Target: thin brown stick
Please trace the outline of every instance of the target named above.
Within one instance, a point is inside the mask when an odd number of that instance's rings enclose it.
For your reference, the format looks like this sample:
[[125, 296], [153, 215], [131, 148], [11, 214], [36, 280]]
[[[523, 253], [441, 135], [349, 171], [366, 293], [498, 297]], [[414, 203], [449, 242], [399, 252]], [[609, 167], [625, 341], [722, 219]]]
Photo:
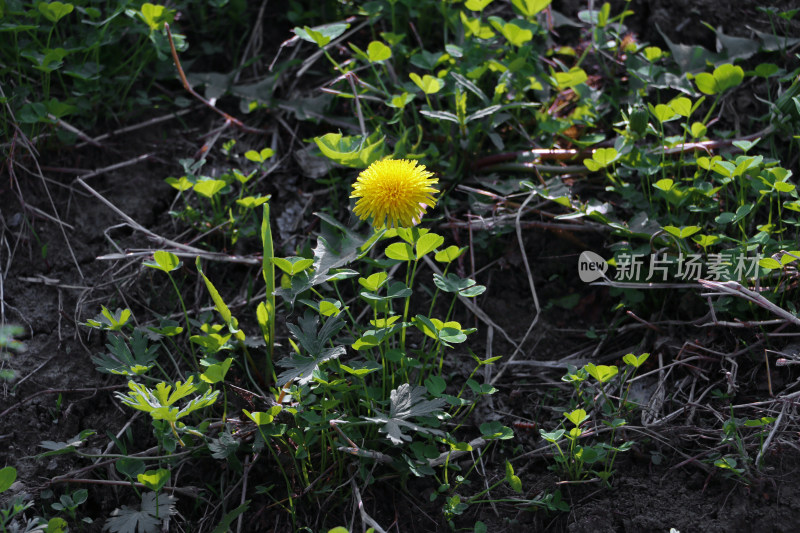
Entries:
[[153, 154], [143, 154], [132, 158], [103, 168], [97, 169], [81, 175], [79, 178], [83, 180], [99, 176], [106, 173], [130, 166], [147, 160], [153, 156]]
[[174, 43], [171, 31], [168, 23], [165, 23], [165, 28], [167, 35], [172, 57], [180, 79], [183, 85], [184, 89], [201, 102], [214, 111], [219, 114], [229, 122], [249, 133], [257, 133], [262, 134], [267, 131], [250, 127], [246, 125], [238, 119], [218, 108], [197, 93], [190, 85], [182, 68]]

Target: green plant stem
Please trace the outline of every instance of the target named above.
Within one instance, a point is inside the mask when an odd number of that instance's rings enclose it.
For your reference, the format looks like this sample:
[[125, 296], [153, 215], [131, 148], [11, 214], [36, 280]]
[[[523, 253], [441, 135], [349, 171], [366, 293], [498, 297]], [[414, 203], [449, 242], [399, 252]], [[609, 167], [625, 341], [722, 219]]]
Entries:
[[[407, 322], [410, 305], [410, 301], [413, 294], [413, 284], [418, 264], [418, 260], [413, 260], [413, 268], [411, 265], [412, 261], [409, 259], [406, 275], [406, 286], [412, 290], [412, 294], [405, 298], [403, 318], [403, 323]], [[401, 343], [400, 348], [405, 354], [406, 338], [406, 327], [403, 327], [401, 334]]]
[[[185, 303], [174, 279], [170, 272], [165, 271], [167, 274], [178, 297], [183, 313], [186, 326], [186, 331], [187, 335], [191, 336], [191, 325]], [[200, 373], [200, 369], [194, 345], [190, 339], [189, 343], [193, 359], [194, 367], [197, 372]], [[183, 352], [180, 353], [183, 357]]]
[[261, 230], [261, 235], [263, 247], [262, 272], [265, 282], [265, 289], [266, 295], [265, 302], [268, 318], [268, 332], [267, 349], [266, 376], [274, 376], [275, 313], [276, 312], [275, 301], [275, 277], [274, 252], [270, 220], [269, 202], [263, 203], [263, 210]]

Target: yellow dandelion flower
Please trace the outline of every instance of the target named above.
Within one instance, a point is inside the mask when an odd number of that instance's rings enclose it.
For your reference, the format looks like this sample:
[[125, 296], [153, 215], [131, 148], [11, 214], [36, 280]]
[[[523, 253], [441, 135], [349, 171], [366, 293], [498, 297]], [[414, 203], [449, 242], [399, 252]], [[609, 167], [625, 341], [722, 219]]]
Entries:
[[372, 163], [368, 168], [361, 172], [353, 186], [352, 198], [358, 198], [353, 212], [364, 221], [371, 217], [373, 227], [410, 227], [419, 222], [427, 207], [433, 207], [436, 203], [434, 196], [438, 191], [431, 186], [438, 182], [431, 172], [425, 171], [426, 167], [411, 160], [387, 160]]

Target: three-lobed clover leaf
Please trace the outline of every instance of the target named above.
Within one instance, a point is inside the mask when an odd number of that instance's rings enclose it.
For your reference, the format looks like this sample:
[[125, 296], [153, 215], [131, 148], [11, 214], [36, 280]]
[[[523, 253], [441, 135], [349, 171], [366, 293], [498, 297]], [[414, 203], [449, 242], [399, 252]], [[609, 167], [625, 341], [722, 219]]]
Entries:
[[568, 413], [564, 412], [564, 416], [577, 427], [587, 419], [588, 415], [585, 410], [581, 409], [577, 409]]
[[618, 374], [618, 367], [605, 365], [595, 365], [590, 363], [585, 366], [586, 371], [600, 383], [605, 383]]
[[471, 279], [462, 278], [452, 273], [448, 273], [445, 277], [438, 274], [433, 275], [435, 285], [441, 290], [445, 292], [458, 294], [467, 297], [475, 297], [485, 292], [486, 287], [482, 285], [477, 285], [475, 281]]
[[56, 1], [52, 2], [42, 2], [37, 5], [38, 9], [46, 19], [55, 24], [62, 18], [71, 13], [74, 9], [73, 4]]

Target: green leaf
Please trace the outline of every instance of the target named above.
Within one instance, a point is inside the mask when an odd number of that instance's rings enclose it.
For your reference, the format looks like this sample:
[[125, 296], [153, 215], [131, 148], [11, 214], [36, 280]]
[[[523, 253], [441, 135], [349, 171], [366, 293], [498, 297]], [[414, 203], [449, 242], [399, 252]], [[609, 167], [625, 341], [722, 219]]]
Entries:
[[359, 278], [358, 283], [367, 290], [371, 292], [377, 292], [380, 287], [384, 284], [388, 277], [387, 273], [383, 271], [372, 274], [367, 278]]
[[699, 138], [704, 136], [707, 132], [707, 127], [700, 122], [693, 122], [690, 129], [693, 138]]
[[373, 41], [369, 43], [367, 50], [367, 56], [370, 62], [377, 62], [386, 60], [392, 57], [392, 53], [391, 48], [379, 41]]
[[520, 47], [532, 40], [533, 34], [531, 30], [522, 27], [512, 22], [506, 22], [499, 18], [494, 16], [489, 18], [490, 23], [496, 30], [500, 32], [507, 41], [514, 46]]
[[64, 519], [59, 517], [55, 517], [48, 520], [47, 525], [44, 529], [44, 533], [67, 533], [69, 530], [67, 521]]
[[377, 346], [381, 344], [381, 339], [373, 335], [364, 335], [358, 339], [351, 345], [353, 349], [357, 350], [361, 350], [365, 348], [369, 348]]
[[669, 178], [665, 178], [656, 182], [653, 186], [655, 188], [667, 192], [672, 189], [674, 185], [674, 181]]
[[618, 367], [614, 366], [602, 365], [597, 366], [591, 363], [589, 363], [584, 367], [587, 372], [598, 381], [601, 383], [605, 383], [618, 374]]
[[439, 289], [445, 292], [459, 294], [470, 297], [477, 296], [485, 291], [485, 286], [477, 285], [474, 280], [462, 278], [453, 273], [449, 273], [444, 277], [438, 274], [433, 274], [434, 283]]
[[223, 381], [231, 365], [233, 358], [226, 358], [223, 362], [211, 365], [207, 368], [205, 372], [200, 375], [200, 379], [210, 384], [218, 383]]
[[429, 232], [419, 238], [416, 244], [416, 259], [420, 259], [429, 253], [433, 251], [443, 244], [444, 238], [436, 233]]
[[382, 366], [376, 362], [367, 361], [362, 365], [353, 364], [353, 367], [343, 364], [340, 365], [342, 369], [346, 371], [348, 374], [358, 377], [356, 378], [363, 379], [367, 375], [376, 371], [380, 370]]
[[702, 235], [696, 235], [692, 237], [692, 240], [702, 247], [706, 248], [715, 244], [720, 241], [720, 237], [716, 235], [706, 235], [700, 234]]
[[467, 251], [467, 247], [460, 248], [454, 245], [453, 245], [435, 254], [434, 258], [437, 262], [444, 263], [449, 263], [457, 259]]
[[411, 289], [407, 287], [404, 283], [397, 281], [392, 281], [387, 290], [387, 298], [404, 298], [410, 296], [412, 293]]
[[215, 307], [226, 325], [232, 328], [232, 315], [229, 309], [210, 280], [205, 275], [202, 269], [199, 255], [195, 262], [197, 269], [204, 281], [208, 291], [215, 305]]
[[442, 327], [438, 332], [438, 338], [444, 343], [451, 343], [456, 344], [465, 342], [467, 338], [466, 334], [459, 328], [446, 327]]
[[66, 16], [72, 12], [74, 8], [72, 4], [57, 1], [53, 2], [42, 2], [37, 5], [38, 9], [44, 16], [47, 19], [55, 24], [62, 18]]
[[114, 533], [153, 533], [161, 530], [161, 525], [164, 520], [176, 512], [174, 505], [176, 499], [173, 495], [163, 494], [157, 495], [153, 491], [142, 494], [140, 510], [132, 509], [125, 505], [112, 511], [104, 526], [104, 530], [108, 530]]
[[210, 533], [227, 533], [233, 529], [231, 526], [238, 517], [248, 510], [250, 500], [246, 500], [243, 504], [237, 507], [225, 515], [220, 522]]
[[97, 370], [104, 373], [133, 376], [138, 375], [143, 375], [155, 365], [158, 346], [148, 346], [148, 341], [142, 330], [136, 329], [130, 339], [130, 349], [122, 335], [110, 335], [106, 347], [110, 353], [103, 354], [91, 358], [96, 365]]
[[732, 223], [736, 223], [744, 218], [753, 210], [754, 206], [753, 204], [748, 204], [738, 207], [734, 216], [731, 220]]
[[394, 95], [391, 99], [387, 104], [389, 106], [398, 109], [403, 109], [409, 103], [415, 99], [415, 95], [404, 92], [400, 95]]
[[330, 133], [320, 137], [315, 137], [314, 141], [320, 150], [326, 157], [339, 164], [353, 168], [365, 168], [384, 156], [384, 138], [377, 133], [366, 138], [359, 136], [351, 136], [343, 137], [341, 133]]
[[87, 429], [82, 431], [78, 434], [65, 442], [42, 441], [39, 446], [50, 451], [41, 454], [36, 457], [45, 457], [64, 454], [71, 453], [84, 444], [85, 440], [96, 433], [95, 430]]
[[783, 207], [792, 211], [800, 212], [800, 200], [795, 200], [793, 201], [787, 201], [783, 203]]
[[299, 322], [299, 327], [294, 324], [287, 324], [289, 331], [299, 342], [308, 355], [294, 354], [278, 362], [279, 365], [288, 369], [278, 376], [278, 383], [281, 387], [292, 381], [297, 380], [298, 384], [302, 386], [311, 380], [313, 372], [326, 362], [337, 358], [346, 353], [345, 347], [341, 345], [328, 346], [329, 341], [344, 327], [344, 322], [340, 315], [328, 318], [321, 327], [318, 327], [319, 317], [308, 309]]
[[771, 258], [764, 258], [758, 261], [758, 265], [769, 270], [773, 270], [777, 269], [782, 268], [781, 263], [775, 259]]
[[540, 434], [544, 440], [553, 443], [559, 442], [565, 433], [565, 429], [559, 429], [552, 432], [546, 432], [542, 429], [540, 429]]
[[342, 303], [337, 300], [331, 301], [326, 299], [319, 302], [319, 311], [322, 316], [328, 317], [338, 315], [342, 310]]
[[206, 354], [211, 355], [215, 354], [225, 348], [230, 349], [231, 347], [228, 343], [232, 335], [220, 335], [216, 333], [210, 333], [205, 335], [192, 335], [189, 340], [194, 343], [200, 345]]
[[669, 102], [669, 106], [671, 107], [674, 112], [683, 117], [689, 117], [692, 112], [692, 103], [690, 99], [685, 97], [677, 97]]
[[416, 259], [412, 246], [410, 244], [399, 242], [390, 244], [386, 249], [384, 254], [391, 259], [405, 261], [412, 261]]
[[273, 422], [275, 417], [282, 411], [282, 406], [277, 405], [271, 407], [268, 412], [250, 412], [244, 409], [243, 408], [243, 413], [258, 426], [261, 426], [269, 424]]
[[332, 270], [338, 269], [350, 264], [356, 259], [367, 254], [377, 241], [384, 235], [386, 231], [370, 232], [363, 236], [346, 227], [333, 217], [323, 213], [314, 214], [329, 226], [320, 236], [316, 246], [313, 250], [314, 256], [314, 273], [311, 283], [315, 285], [337, 278], [338, 274], [331, 274]]
[[668, 122], [678, 117], [678, 115], [673, 108], [667, 105], [663, 104], [659, 104], [654, 107], [650, 104], [649, 107], [655, 118], [661, 123]]
[[165, 22], [171, 22], [174, 15], [174, 11], [166, 9], [166, 7], [162, 5], [156, 5], [149, 3], [142, 4], [140, 17], [148, 26], [151, 32], [163, 29]]
[[581, 409], [576, 409], [569, 413], [564, 413], [564, 416], [577, 427], [589, 417], [585, 410]]
[[51, 98], [46, 104], [46, 108], [49, 113], [57, 118], [61, 118], [65, 116], [74, 112], [77, 108], [76, 106], [69, 104], [65, 102], [61, 102], [55, 98]]
[[479, 39], [492, 39], [495, 35], [490, 26], [482, 23], [481, 19], [468, 17], [464, 12], [460, 12], [459, 15], [465, 31], [465, 37], [469, 37], [473, 36]]
[[274, 265], [279, 268], [288, 275], [293, 276], [304, 271], [314, 264], [312, 259], [294, 256], [294, 257], [281, 258], [275, 257], [273, 260]]
[[165, 486], [170, 477], [170, 471], [166, 469], [159, 469], [155, 470], [150, 470], [138, 475], [137, 478], [138, 482], [157, 493]]
[[144, 473], [146, 469], [146, 464], [144, 460], [130, 457], [119, 458], [115, 463], [115, 467], [117, 471], [131, 479], [136, 479], [138, 475]]
[[522, 487], [520, 478], [514, 474], [514, 470], [513, 467], [509, 461], [506, 461], [505, 466], [505, 480], [515, 492], [520, 493], [522, 492]]
[[576, 86], [588, 80], [588, 76], [584, 70], [578, 67], [573, 67], [567, 72], [558, 72], [554, 73], [557, 89], [562, 90]]
[[411, 64], [423, 70], [433, 70], [438, 64], [445, 54], [441, 51], [433, 52], [429, 52], [424, 50], [411, 56], [410, 61]]
[[252, 150], [247, 151], [244, 155], [246, 159], [258, 163], [262, 163], [264, 162], [273, 156], [275, 152], [270, 148], [266, 147], [260, 151]]
[[426, 94], [434, 94], [440, 91], [444, 87], [445, 83], [442, 79], [426, 74], [422, 78], [417, 74], [412, 72], [408, 75], [414, 83]]
[[182, 408], [172, 407], [174, 403], [196, 391], [197, 387], [192, 384], [194, 376], [190, 376], [185, 383], [179, 381], [175, 383], [175, 391], [171, 393], [172, 386], [162, 382], [158, 383], [154, 390], [130, 380], [128, 384], [130, 389], [127, 395], [117, 391], [115, 394], [120, 401], [131, 408], [147, 412], [156, 420], [166, 420], [172, 423], [183, 417], [212, 404], [216, 401], [219, 391], [208, 390], [200, 396], [192, 399]]
[[478, 12], [482, 12], [486, 6], [487, 6], [494, 0], [468, 0], [464, 3], [466, 8], [472, 11]]
[[127, 324], [131, 316], [131, 312], [130, 309], [117, 309], [113, 315], [105, 306], [101, 306], [101, 314], [94, 318], [87, 320], [86, 325], [97, 329], [101, 329], [109, 331], [119, 331]]
[[522, 14], [527, 18], [531, 18], [546, 8], [551, 2], [551, 0], [512, 0], [513, 6]]
[[0, 493], [4, 492], [10, 488], [15, 481], [17, 477], [17, 472], [15, 468], [8, 466], [0, 469]]
[[754, 70], [754, 75], [761, 77], [768, 78], [776, 74], [780, 69], [777, 64], [769, 63], [760, 63]]
[[678, 228], [674, 226], [664, 226], [663, 229], [670, 234], [676, 237], [681, 239], [689, 237], [693, 235], [701, 230], [701, 228], [697, 226], [689, 226]]
[[509, 428], [503, 425], [496, 420], [480, 424], [479, 429], [482, 437], [488, 440], [507, 440], [513, 438], [513, 431]]
[[752, 140], [735, 140], [732, 144], [746, 153], [761, 140], [760, 136], [759, 138]]
[[154, 253], [154, 262], [145, 261], [143, 264], [148, 267], [160, 270], [166, 272], [170, 272], [175, 270], [181, 266], [181, 263], [178, 257], [174, 254], [167, 251], [159, 250]]
[[249, 196], [236, 200], [236, 204], [248, 210], [252, 210], [259, 206], [263, 205], [271, 199], [271, 194], [263, 197], [257, 197]]
[[170, 185], [174, 188], [181, 192], [192, 188], [193, 186], [192, 182], [188, 180], [186, 176], [183, 176], [179, 179], [172, 177], [165, 178], [165, 182]]
[[620, 156], [616, 149], [610, 147], [606, 148], [600, 148], [594, 151], [591, 159], [584, 159], [584, 165], [590, 170], [594, 172], [606, 167], [616, 161]]
[[435, 397], [439, 397], [446, 390], [447, 382], [442, 378], [438, 376], [432, 375], [425, 380], [424, 384], [428, 391]]
[[719, 66], [711, 73], [701, 73], [695, 76], [695, 83], [700, 91], [708, 95], [713, 95], [721, 93], [728, 89], [735, 87], [742, 83], [744, 76], [744, 72], [742, 68], [731, 64], [724, 64]]
[[632, 353], [628, 353], [622, 358], [623, 362], [635, 368], [639, 368], [649, 358], [650, 354], [648, 353], [644, 353], [640, 356], [636, 356]]
[[202, 196], [210, 199], [213, 197], [227, 185], [225, 181], [221, 180], [207, 179], [196, 182], [193, 187], [194, 191]]
[[442, 436], [444, 432], [413, 423], [408, 419], [416, 417], [431, 415], [442, 410], [446, 403], [443, 398], [435, 398], [431, 400], [424, 399], [427, 392], [425, 386], [415, 386], [405, 383], [390, 392], [390, 408], [388, 416], [375, 408], [376, 416], [372, 417], [364, 417], [364, 420], [381, 425], [379, 431], [386, 434], [390, 441], [395, 445], [400, 445], [413, 439], [402, 431], [408, 429], [418, 433], [425, 433]]
[[334, 23], [310, 28], [306, 26], [303, 28], [296, 27], [292, 30], [298, 37], [308, 42], [314, 43], [321, 47], [323, 47], [344, 33], [348, 29], [350, 25], [345, 23]]
[[20, 108], [18, 115], [20, 122], [27, 124], [33, 124], [39, 122], [49, 122], [49, 118], [47, 116], [47, 111], [45, 105], [40, 102], [35, 102], [31, 103], [27, 103]]

